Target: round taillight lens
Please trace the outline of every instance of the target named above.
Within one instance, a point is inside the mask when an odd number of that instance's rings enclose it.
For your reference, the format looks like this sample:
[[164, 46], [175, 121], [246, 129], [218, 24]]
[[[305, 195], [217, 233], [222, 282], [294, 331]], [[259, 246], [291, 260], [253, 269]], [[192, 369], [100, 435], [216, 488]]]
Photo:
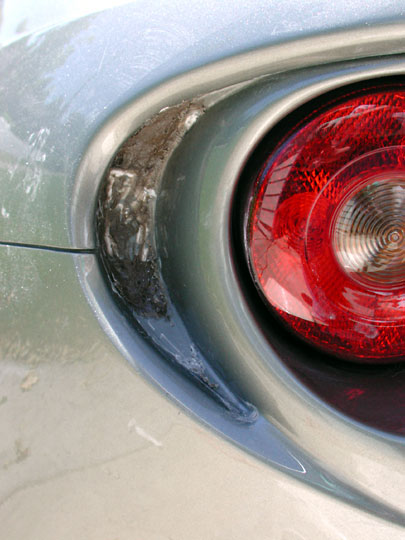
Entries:
[[272, 308], [290, 328], [307, 341], [329, 352], [349, 360], [380, 363], [405, 359], [405, 87], [398, 86], [351, 93], [322, 107], [294, 127], [266, 158], [256, 177], [250, 203], [247, 236], [249, 263], [255, 282]]

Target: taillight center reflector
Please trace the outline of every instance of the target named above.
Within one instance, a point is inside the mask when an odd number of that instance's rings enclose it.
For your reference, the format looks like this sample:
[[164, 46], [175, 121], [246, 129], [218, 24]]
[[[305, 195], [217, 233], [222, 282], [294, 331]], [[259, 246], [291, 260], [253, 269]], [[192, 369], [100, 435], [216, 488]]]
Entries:
[[361, 188], [351, 197], [344, 204], [338, 213], [333, 233], [333, 245], [339, 262], [347, 273], [352, 277], [368, 284], [383, 287], [404, 286], [405, 268], [405, 237], [404, 233], [405, 219], [404, 207], [405, 203], [405, 179], [389, 179], [375, 181]]

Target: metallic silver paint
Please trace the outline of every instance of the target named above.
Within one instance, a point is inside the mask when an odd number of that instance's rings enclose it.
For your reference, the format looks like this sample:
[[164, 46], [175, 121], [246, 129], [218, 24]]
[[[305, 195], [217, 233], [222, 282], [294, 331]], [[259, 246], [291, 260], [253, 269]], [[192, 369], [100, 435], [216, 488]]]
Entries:
[[[234, 176], [240, 169], [241, 159], [271, 125], [298, 104], [328, 88], [370, 76], [405, 72], [402, 58], [325, 67], [278, 79], [278, 110], [270, 105], [263, 116], [253, 103], [254, 123], [251, 118], [247, 130], [239, 117], [240, 138], [232, 128], [222, 142], [220, 160], [208, 154], [207, 163], [221, 176], [222, 194], [207, 175], [206, 163], [197, 176], [189, 163], [182, 164], [196, 180], [183, 194], [183, 214], [193, 228], [201, 226], [201, 240], [208, 258], [205, 266], [185, 275], [191, 291], [181, 302], [194, 305], [198, 294], [201, 310], [209, 315], [208, 302], [219, 311], [208, 327], [229, 374], [235, 372], [264, 414], [252, 428], [243, 428], [227, 419], [205, 395], [172, 371], [152, 348], [132, 330], [109, 296], [94, 255], [59, 253], [43, 249], [1, 246], [0, 430], [1, 486], [0, 533], [6, 540], [64, 538], [249, 538], [402, 538], [404, 514], [403, 477], [403, 440], [356, 425], [322, 404], [286, 372], [255, 327], [239, 293], [226, 247], [226, 225]], [[0, 106], [4, 136], [0, 139], [1, 241], [69, 249], [93, 249], [93, 211], [98, 185], [111, 157], [123, 140], [163, 107], [231, 85], [280, 72], [346, 60], [405, 52], [403, 13], [399, 2], [347, 2], [345, 9], [326, 2], [247, 2], [239, 11], [225, 3], [211, 2], [205, 20], [197, 3], [149, 1], [117, 8], [20, 40], [0, 50]], [[183, 410], [145, 382], [145, 375], [183, 404]], [[200, 288], [205, 274], [216, 281], [211, 289]], [[207, 199], [193, 198], [198, 187], [203, 185]], [[239, 94], [220, 104], [238, 104]], [[202, 211], [199, 223], [191, 209]], [[251, 454], [229, 443], [230, 438]], [[239, 339], [229, 343], [229, 331]], [[193, 420], [182, 411], [192, 409]], [[183, 241], [192, 247], [188, 232]], [[138, 372], [129, 368], [125, 356]]]
[[[0, 252], [2, 270], [7, 279], [1, 290], [7, 299], [19, 290], [12, 278], [18, 266], [24, 289], [20, 303], [12, 309], [2, 306], [2, 328], [14, 329], [9, 339], [2, 338], [0, 408], [2, 476], [0, 506], [0, 533], [7, 540], [31, 539], [35, 540], [85, 538], [89, 540], [103, 538], [193, 539], [254, 537], [258, 539], [357, 538], [361, 535], [376, 539], [403, 538], [402, 528], [319, 491], [243, 451], [196, 422], [149, 384], [123, 361], [121, 352], [115, 349], [94, 316], [77, 280], [75, 267], [84, 265], [86, 273], [98, 272], [92, 255], [83, 256], [20, 248], [1, 247]], [[29, 319], [30, 331], [20, 324], [21, 315], [31, 298], [36, 316]], [[193, 399], [201, 399], [201, 410], [208, 410], [211, 405], [193, 392]], [[69, 306], [59, 302], [59, 295], [69, 299]], [[51, 280], [44, 279], [44, 267], [53, 276]], [[185, 384], [184, 392], [192, 394]], [[41, 355], [31, 356], [36, 349]]]
[[[17, 159], [6, 155], [0, 170], [0, 184], [4, 197], [0, 219], [0, 239], [4, 241], [63, 247], [88, 248], [93, 246], [92, 230], [89, 226], [90, 205], [99, 179], [111, 156], [125, 138], [163, 107], [200, 94], [271, 73], [343, 60], [404, 52], [402, 10], [398, 2], [374, 2], [366, 6], [358, 0], [349, 1], [342, 10], [331, 3], [289, 0], [281, 3], [253, 0], [230, 10], [226, 3], [212, 1], [205, 7], [206, 18], [201, 18], [199, 6], [180, 0], [173, 2], [155, 0], [146, 2], [140, 1], [85, 17], [14, 42], [0, 50], [0, 108], [7, 110], [7, 121], [13, 130], [17, 126], [20, 141], [28, 150]], [[83, 185], [81, 164], [83, 152], [90, 145], [97, 148], [97, 162], [91, 161], [92, 151], [88, 152], [85, 167], [94, 176], [93, 191]], [[69, 214], [74, 207], [86, 217], [85, 226], [77, 229]]]

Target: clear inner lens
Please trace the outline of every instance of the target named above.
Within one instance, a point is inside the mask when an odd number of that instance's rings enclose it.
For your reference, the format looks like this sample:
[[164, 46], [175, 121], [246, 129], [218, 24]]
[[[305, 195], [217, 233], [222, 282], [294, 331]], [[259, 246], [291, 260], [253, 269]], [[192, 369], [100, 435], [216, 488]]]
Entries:
[[405, 179], [386, 179], [368, 184], [351, 197], [346, 202], [340, 210], [335, 223], [333, 244], [338, 261], [345, 271], [354, 279], [371, 281], [383, 285], [391, 286], [402, 285], [405, 280]]

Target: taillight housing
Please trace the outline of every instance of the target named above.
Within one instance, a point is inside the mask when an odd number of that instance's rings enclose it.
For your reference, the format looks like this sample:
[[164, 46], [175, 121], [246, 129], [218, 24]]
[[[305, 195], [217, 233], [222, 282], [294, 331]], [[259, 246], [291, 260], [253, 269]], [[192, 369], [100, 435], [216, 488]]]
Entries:
[[265, 156], [255, 176], [250, 198], [245, 234], [250, 269], [255, 282], [273, 312], [301, 338], [339, 357], [359, 362], [383, 363], [403, 360], [405, 346], [405, 86], [397, 84], [357, 89], [319, 106], [303, 119], [297, 121], [286, 135]]

